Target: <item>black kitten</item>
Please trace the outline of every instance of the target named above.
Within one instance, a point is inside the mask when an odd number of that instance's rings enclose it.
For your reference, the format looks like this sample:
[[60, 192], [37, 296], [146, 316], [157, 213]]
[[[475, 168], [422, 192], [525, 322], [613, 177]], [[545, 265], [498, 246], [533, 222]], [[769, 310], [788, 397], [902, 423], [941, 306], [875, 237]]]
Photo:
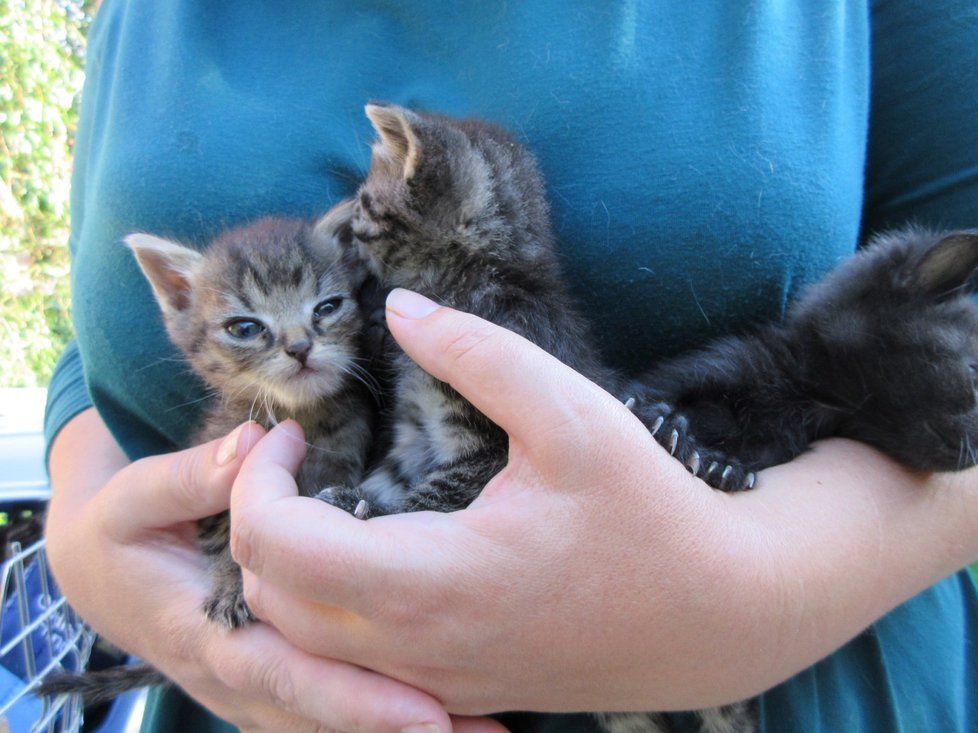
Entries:
[[908, 468], [924, 471], [957, 471], [975, 464], [978, 444], [978, 413], [975, 390], [978, 367], [978, 311], [965, 288], [978, 263], [978, 232], [938, 233], [912, 228], [882, 235], [817, 283], [790, 309], [783, 324], [769, 326], [752, 335], [719, 340], [703, 349], [659, 365], [627, 389], [626, 401], [668, 450], [710, 485], [729, 491], [753, 487], [755, 471], [791, 460], [817, 439], [833, 436], [852, 438], [870, 444]]

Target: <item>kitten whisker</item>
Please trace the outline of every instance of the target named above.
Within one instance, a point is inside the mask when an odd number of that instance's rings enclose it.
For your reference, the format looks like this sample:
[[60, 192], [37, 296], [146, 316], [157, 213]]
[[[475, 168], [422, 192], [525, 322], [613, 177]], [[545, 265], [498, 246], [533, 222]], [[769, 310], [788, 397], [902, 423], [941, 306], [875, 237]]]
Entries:
[[183, 408], [202, 402], [212, 398], [217, 394], [217, 390], [213, 389], [205, 390], [205, 394], [201, 397], [194, 399], [166, 408], [165, 412], [170, 412], [178, 409]]

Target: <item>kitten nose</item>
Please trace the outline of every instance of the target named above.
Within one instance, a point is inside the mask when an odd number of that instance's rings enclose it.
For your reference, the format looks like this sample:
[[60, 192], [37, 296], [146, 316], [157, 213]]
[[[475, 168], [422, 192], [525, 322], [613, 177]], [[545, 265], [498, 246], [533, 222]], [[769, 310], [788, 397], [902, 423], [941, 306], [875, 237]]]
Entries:
[[303, 339], [294, 342], [286, 346], [285, 350], [288, 355], [300, 362], [300, 364], [305, 365], [309, 353], [311, 349], [311, 343], [307, 340]]

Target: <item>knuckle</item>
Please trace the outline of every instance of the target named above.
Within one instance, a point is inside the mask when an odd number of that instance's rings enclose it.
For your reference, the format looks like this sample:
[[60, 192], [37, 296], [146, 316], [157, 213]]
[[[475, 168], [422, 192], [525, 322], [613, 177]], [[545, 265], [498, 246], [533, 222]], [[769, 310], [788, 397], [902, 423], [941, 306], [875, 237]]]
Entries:
[[289, 710], [293, 710], [296, 703], [296, 686], [291, 673], [287, 665], [280, 661], [267, 661], [257, 667], [257, 677], [254, 681], [255, 685], [259, 691], [267, 696], [276, 704]]
[[197, 506], [204, 497], [206, 480], [202, 473], [202, 468], [199, 450], [189, 450], [179, 455], [173, 467], [173, 488], [182, 504], [188, 507]]
[[443, 352], [451, 361], [457, 364], [478, 358], [489, 346], [499, 340], [499, 329], [491, 324], [479, 321], [474, 322], [465, 319], [456, 330], [447, 337], [443, 345]]

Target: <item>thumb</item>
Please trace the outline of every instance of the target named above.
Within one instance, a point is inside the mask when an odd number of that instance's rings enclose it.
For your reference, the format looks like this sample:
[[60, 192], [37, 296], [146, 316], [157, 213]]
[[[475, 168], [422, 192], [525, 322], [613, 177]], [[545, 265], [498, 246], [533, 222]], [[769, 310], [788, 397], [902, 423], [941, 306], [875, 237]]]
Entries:
[[143, 458], [124, 468], [96, 497], [105, 508], [107, 529], [121, 537], [140, 534], [144, 528], [160, 528], [213, 515], [227, 509], [233, 481], [244, 459], [265, 433], [256, 423], [248, 422], [239, 426], [227, 436], [186, 450]]
[[596, 385], [531, 342], [513, 332], [473, 315], [441, 306], [414, 292], [396, 288], [388, 295], [386, 317], [391, 332], [404, 351], [429, 374], [453, 387], [479, 410], [515, 439], [526, 442], [555, 429], [578, 423], [600, 401], [612, 398]]

